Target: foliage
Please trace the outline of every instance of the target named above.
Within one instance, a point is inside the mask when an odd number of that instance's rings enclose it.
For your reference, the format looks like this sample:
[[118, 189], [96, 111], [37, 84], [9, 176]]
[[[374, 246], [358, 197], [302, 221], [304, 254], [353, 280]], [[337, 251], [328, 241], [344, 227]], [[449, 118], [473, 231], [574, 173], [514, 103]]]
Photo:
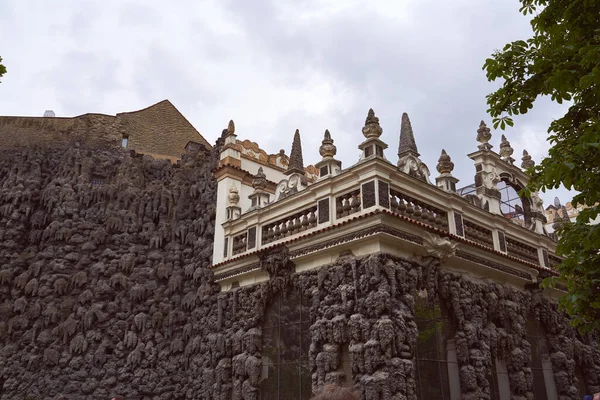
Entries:
[[6, 68], [2, 63], [2, 57], [0, 57], [0, 78], [7, 72]]
[[520, 0], [522, 6], [520, 10], [524, 15], [532, 14], [533, 38], [511, 42], [488, 58], [483, 67], [490, 81], [504, 80], [503, 86], [486, 97], [495, 128], [513, 126], [512, 116], [526, 113], [533, 108], [535, 100], [542, 96], [549, 96], [558, 103], [570, 102], [566, 114], [551, 123], [548, 130], [551, 147], [549, 154], [539, 165], [528, 171], [533, 175], [527, 191], [557, 188], [561, 185], [579, 192], [572, 201], [573, 206], [588, 205], [573, 224], [565, 224], [557, 231], [560, 237], [557, 253], [565, 258], [558, 269], [560, 277], [546, 279], [542, 285], [551, 287], [560, 282], [567, 287], [569, 293], [561, 298], [560, 305], [572, 316], [572, 324], [584, 332], [600, 327], [600, 226], [588, 224], [599, 215], [600, 187], [600, 0]]

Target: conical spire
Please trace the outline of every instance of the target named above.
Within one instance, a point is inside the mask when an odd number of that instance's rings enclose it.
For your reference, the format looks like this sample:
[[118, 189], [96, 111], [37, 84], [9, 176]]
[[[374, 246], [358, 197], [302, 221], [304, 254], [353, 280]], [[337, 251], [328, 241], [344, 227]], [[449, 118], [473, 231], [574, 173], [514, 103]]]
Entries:
[[230, 136], [231, 135], [235, 133], [235, 128], [234, 121], [232, 120], [230, 120], [228, 125], [227, 132]]
[[286, 174], [290, 174], [296, 172], [304, 175], [305, 173], [303, 164], [303, 160], [301, 143], [300, 134], [298, 129], [296, 129], [294, 136], [289, 162]]
[[410, 120], [407, 113], [403, 113], [402, 118], [400, 136], [400, 140], [398, 152], [398, 156], [401, 157], [406, 154], [412, 154], [416, 157], [421, 156], [418, 152]]

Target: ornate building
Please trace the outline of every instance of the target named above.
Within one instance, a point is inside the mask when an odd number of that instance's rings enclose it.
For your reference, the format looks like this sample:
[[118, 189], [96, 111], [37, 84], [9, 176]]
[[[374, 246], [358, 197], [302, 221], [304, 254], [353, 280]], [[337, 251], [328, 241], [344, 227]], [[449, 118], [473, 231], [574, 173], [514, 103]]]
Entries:
[[[360, 160], [345, 169], [336, 157], [335, 134], [325, 131], [318, 161], [305, 167], [299, 131], [293, 135], [291, 153], [268, 154], [250, 141], [238, 140], [232, 121], [214, 146], [207, 145], [166, 103], [130, 115], [24, 120], [0, 119], [0, 168], [0, 399], [104, 399], [122, 393], [126, 398], [228, 400], [305, 399], [326, 382], [356, 386], [365, 400], [492, 399], [578, 399], [582, 393], [600, 392], [600, 356], [597, 334], [579, 336], [556, 306], [560, 290], [540, 290], [539, 280], [555, 273], [555, 242], [547, 232], [540, 198], [521, 198], [516, 194], [529, 178], [515, 163], [510, 143], [503, 137], [497, 153], [492, 150], [490, 130], [481, 122], [472, 154], [476, 176], [473, 184], [459, 187], [450, 155], [442, 150], [435, 179], [420, 157], [409, 116], [402, 115], [397, 160], [389, 154], [376, 114], [370, 109], [364, 126]], [[524, 152], [522, 169], [532, 163]], [[166, 112], [181, 125], [167, 123]]]
[[289, 160], [274, 162], [276, 155], [250, 159], [230, 124], [215, 174], [218, 184], [212, 271], [224, 298], [235, 298], [249, 313], [233, 310], [230, 318], [251, 318], [233, 324], [246, 325], [254, 345], [232, 355], [233, 398], [309, 399], [311, 391], [328, 382], [359, 386], [364, 399], [541, 399], [576, 398], [577, 390], [598, 390], [600, 364], [589, 365], [578, 352], [600, 353], [590, 347], [595, 339], [578, 337], [555, 307], [560, 291], [539, 289], [540, 279], [552, 275], [559, 259], [555, 254], [555, 241], [546, 229], [543, 204], [536, 192], [526, 199], [517, 194], [529, 182], [524, 170], [534, 163], [524, 150], [520, 169], [515, 163], [510, 142], [502, 135], [499, 154], [492, 150], [490, 129], [482, 121], [477, 132], [478, 145], [470, 155], [475, 167], [475, 183], [458, 189], [450, 156], [443, 149], [436, 168], [439, 174], [431, 184], [429, 167], [421, 161], [410, 120], [403, 114], [396, 165], [388, 159], [378, 119], [370, 109], [362, 130], [365, 140], [357, 146], [361, 151], [359, 162], [342, 170], [331, 133], [326, 130], [316, 167], [304, 168], [299, 132], [295, 133]]

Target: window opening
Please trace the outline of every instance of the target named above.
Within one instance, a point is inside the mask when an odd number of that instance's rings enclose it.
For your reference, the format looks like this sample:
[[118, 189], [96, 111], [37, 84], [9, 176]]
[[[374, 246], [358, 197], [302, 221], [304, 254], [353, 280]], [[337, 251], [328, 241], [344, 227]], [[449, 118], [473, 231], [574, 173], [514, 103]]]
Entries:
[[415, 318], [418, 330], [416, 354], [417, 368], [417, 397], [421, 400], [436, 399], [451, 400], [449, 380], [449, 368], [458, 368], [457, 362], [453, 362], [449, 365], [447, 353], [448, 349], [448, 340], [452, 339], [453, 330], [448, 316], [441, 308], [437, 299], [430, 299], [425, 289], [417, 294], [415, 306]]

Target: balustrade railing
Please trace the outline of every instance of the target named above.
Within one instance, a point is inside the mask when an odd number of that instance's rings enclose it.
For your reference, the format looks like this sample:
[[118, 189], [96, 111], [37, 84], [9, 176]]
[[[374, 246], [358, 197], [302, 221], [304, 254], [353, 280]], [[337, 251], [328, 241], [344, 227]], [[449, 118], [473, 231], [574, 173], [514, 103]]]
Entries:
[[261, 244], [267, 244], [314, 227], [317, 225], [317, 206], [315, 205], [293, 215], [287, 216], [267, 225], [263, 226]]
[[438, 228], [445, 231], [448, 231], [448, 216], [446, 212], [428, 204], [401, 193], [392, 189], [390, 191], [390, 206], [392, 211], [431, 226]]
[[523, 260], [539, 264], [539, 258], [538, 254], [537, 249], [531, 246], [525, 244], [512, 238], [506, 237], [507, 249], [507, 253], [512, 256]]
[[361, 207], [360, 188], [355, 190], [347, 193], [337, 197], [336, 200], [336, 218], [341, 218], [355, 213], [361, 211]]
[[549, 267], [555, 269], [556, 269], [556, 267], [562, 263], [562, 259], [560, 257], [553, 255], [549, 254], [551, 255], [548, 255], [549, 263]]
[[232, 254], [235, 255], [245, 252], [247, 248], [247, 232], [244, 232], [244, 233], [234, 236], [232, 242]]
[[494, 248], [494, 244], [493, 240], [492, 231], [474, 223], [468, 220], [464, 220], [464, 234], [465, 238], [490, 248]]

